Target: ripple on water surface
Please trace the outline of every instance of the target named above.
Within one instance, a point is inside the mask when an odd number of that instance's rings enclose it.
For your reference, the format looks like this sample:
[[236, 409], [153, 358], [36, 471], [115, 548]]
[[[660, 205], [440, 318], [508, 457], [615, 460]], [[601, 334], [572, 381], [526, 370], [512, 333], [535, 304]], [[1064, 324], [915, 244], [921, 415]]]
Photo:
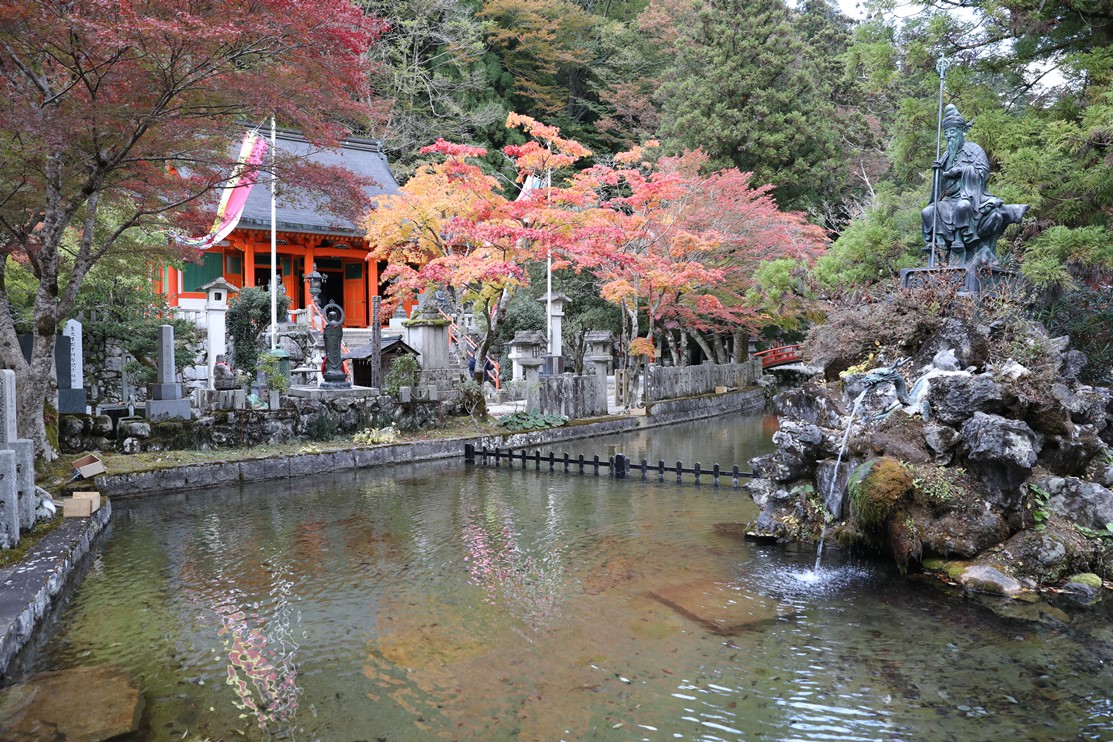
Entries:
[[[1031, 739], [1113, 739], [1110, 717], [1112, 634], [1082, 625], [1072, 613], [1062, 624], [1031, 624], [997, 618], [981, 605], [902, 578], [886, 566], [854, 561], [832, 551], [813, 574], [814, 549], [744, 543], [715, 526], [748, 521], [756, 511], [747, 497], [729, 490], [500, 469], [404, 468], [120, 504], [110, 537], [43, 652], [27, 658], [28, 672], [109, 662], [136, 674], [146, 698], [144, 739], [261, 738], [277, 733], [300, 739], [483, 740], [548, 739]], [[723, 615], [705, 611], [706, 596], [733, 606]]]

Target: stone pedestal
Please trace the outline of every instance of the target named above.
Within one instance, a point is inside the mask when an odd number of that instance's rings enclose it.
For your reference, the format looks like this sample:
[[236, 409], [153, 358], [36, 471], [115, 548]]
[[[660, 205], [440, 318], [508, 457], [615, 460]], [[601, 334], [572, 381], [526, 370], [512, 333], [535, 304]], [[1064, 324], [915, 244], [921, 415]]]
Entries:
[[952, 287], [957, 293], [976, 297], [991, 296], [1020, 285], [1022, 278], [1018, 272], [1006, 270], [996, 266], [944, 266], [932, 268], [914, 268], [900, 270], [900, 288], [918, 288], [932, 285]]

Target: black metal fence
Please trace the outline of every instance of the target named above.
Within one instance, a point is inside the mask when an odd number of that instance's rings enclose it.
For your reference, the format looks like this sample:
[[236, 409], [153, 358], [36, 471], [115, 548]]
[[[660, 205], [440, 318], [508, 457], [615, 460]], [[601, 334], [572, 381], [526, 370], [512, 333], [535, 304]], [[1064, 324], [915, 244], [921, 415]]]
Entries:
[[719, 487], [723, 478], [730, 477], [732, 487], [738, 488], [740, 479], [754, 477], [752, 472], [740, 470], [737, 464], [728, 470], [715, 463], [709, 470], [696, 461], [692, 467], [685, 467], [680, 460], [674, 465], [667, 465], [663, 458], [653, 465], [643, 458], [637, 463], [620, 452], [601, 460], [598, 454], [586, 459], [582, 453], [573, 458], [568, 452], [558, 455], [551, 451], [543, 455], [539, 448], [531, 454], [526, 450], [476, 448], [473, 444], [465, 444], [464, 457], [467, 464], [476, 464], [512, 467], [519, 461], [521, 469], [528, 469], [531, 462], [535, 471], [542, 471], [542, 466], [546, 464], [548, 472], [557, 472], [599, 475], [601, 468], [606, 468], [607, 476], [617, 479], [638, 479], [648, 481], [655, 476], [657, 482], [665, 482], [666, 474], [675, 475], [677, 483], [682, 483], [684, 474], [694, 475], [694, 484], [701, 485], [704, 477], [710, 477], [713, 487]]

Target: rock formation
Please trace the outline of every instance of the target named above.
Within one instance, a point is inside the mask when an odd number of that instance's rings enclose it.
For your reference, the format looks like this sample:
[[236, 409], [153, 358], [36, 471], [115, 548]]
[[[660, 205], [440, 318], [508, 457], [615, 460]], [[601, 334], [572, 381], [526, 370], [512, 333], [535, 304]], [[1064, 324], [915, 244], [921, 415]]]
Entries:
[[[1076, 377], [1085, 359], [1068, 348], [1068, 338], [1050, 338], [1041, 325], [1012, 316], [1002, 320], [981, 308], [965, 316], [917, 322], [921, 333], [910, 342], [908, 335], [869, 343], [862, 341], [861, 310], [850, 311], [814, 332], [804, 347], [811, 363], [827, 367], [828, 380], [817, 379], [778, 395], [774, 402], [780, 423], [775, 452], [752, 460], [755, 477], [748, 490], [762, 510], [753, 530], [783, 538], [816, 540], [827, 522], [828, 536], [844, 546], [891, 555], [904, 570], [938, 569], [971, 589], [1009, 594], [1043, 585], [1079, 584], [1078, 574], [1094, 573], [1109, 581], [1113, 576], [1113, 391], [1079, 383]], [[885, 314], [908, 312], [914, 301], [872, 307], [879, 324], [908, 326], [908, 318], [885, 318]], [[857, 358], [833, 352], [837, 348], [860, 349]], [[835, 466], [848, 425], [850, 430], [837, 472]], [[851, 412], [860, 396], [860, 406], [852, 421]]]

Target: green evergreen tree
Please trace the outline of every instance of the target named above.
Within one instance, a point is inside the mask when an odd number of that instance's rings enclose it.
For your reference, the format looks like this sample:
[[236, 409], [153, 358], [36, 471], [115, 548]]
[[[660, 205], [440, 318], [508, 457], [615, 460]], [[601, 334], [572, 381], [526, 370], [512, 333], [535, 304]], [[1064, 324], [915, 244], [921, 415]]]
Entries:
[[681, 30], [677, 53], [657, 96], [662, 102], [662, 131], [671, 150], [702, 148], [710, 157], [709, 168], [735, 167], [755, 173], [756, 182], [773, 183], [779, 205], [794, 210], [815, 208], [825, 199], [838, 198], [843, 170], [832, 105], [822, 97], [815, 84], [817, 69], [807, 54], [799, 31], [792, 24], [789, 10], [781, 0], [711, 0], [703, 4], [690, 26]]

